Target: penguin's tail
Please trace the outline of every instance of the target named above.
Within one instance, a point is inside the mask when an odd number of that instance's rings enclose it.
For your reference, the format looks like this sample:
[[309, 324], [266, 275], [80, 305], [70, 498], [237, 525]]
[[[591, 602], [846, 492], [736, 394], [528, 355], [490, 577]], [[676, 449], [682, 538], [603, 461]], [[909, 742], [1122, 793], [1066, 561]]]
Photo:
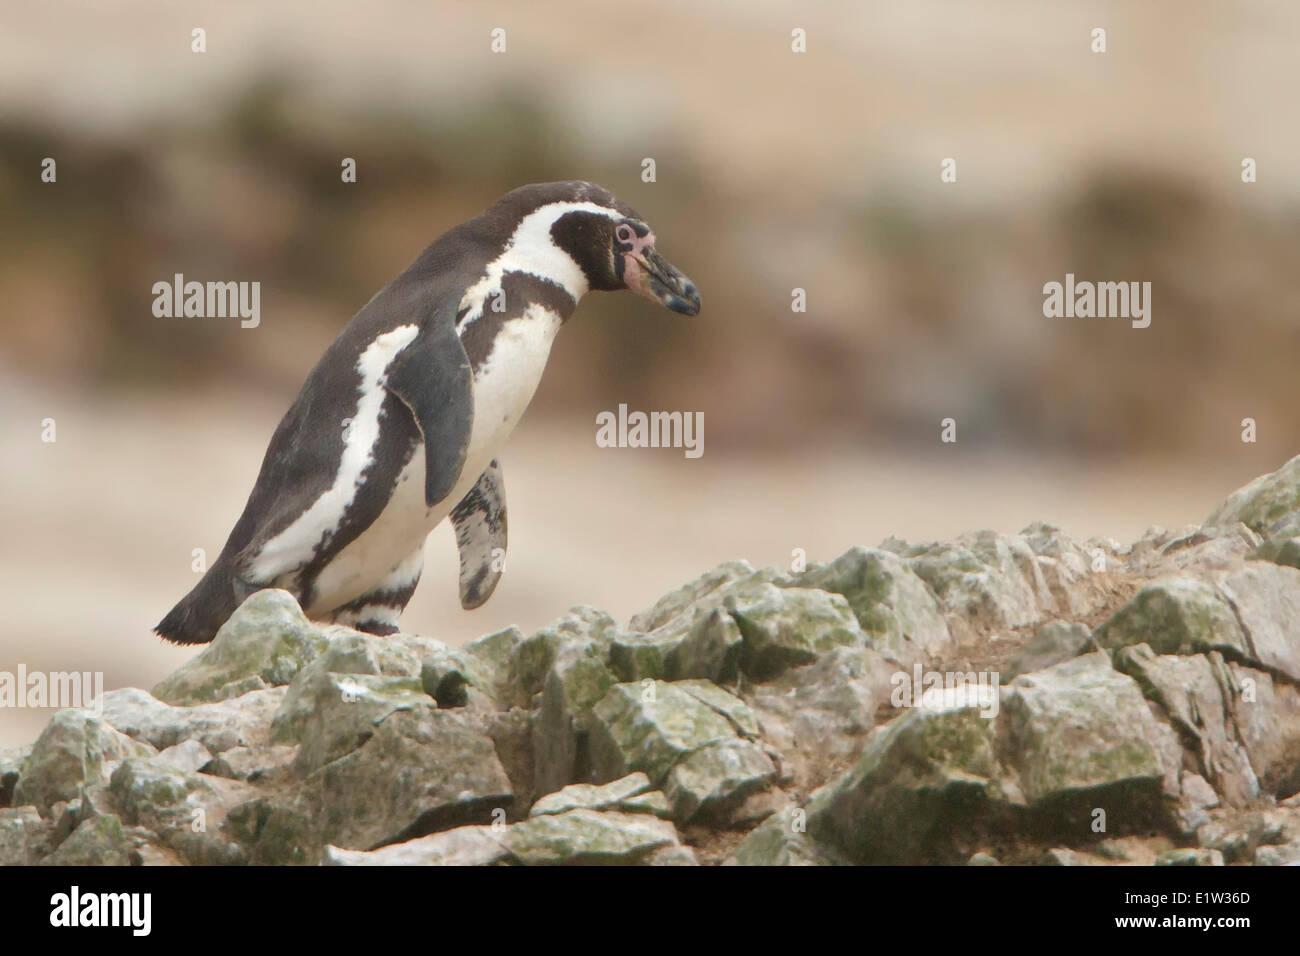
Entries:
[[170, 643], [183, 645], [206, 644], [213, 640], [219, 629], [238, 607], [235, 579], [222, 561], [217, 561], [205, 574], [195, 587], [175, 605], [154, 629], [155, 633]]

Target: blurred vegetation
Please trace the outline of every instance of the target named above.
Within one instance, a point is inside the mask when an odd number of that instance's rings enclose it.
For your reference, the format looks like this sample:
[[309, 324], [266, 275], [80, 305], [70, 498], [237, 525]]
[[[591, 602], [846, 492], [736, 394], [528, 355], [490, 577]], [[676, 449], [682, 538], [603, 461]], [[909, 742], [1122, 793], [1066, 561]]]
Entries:
[[[1079, 190], [1040, 208], [938, 214], [875, 196], [740, 195], [698, 172], [684, 143], [664, 146], [658, 162], [673, 169], [672, 184], [642, 184], [638, 160], [595, 153], [524, 89], [454, 110], [329, 115], [304, 109], [291, 83], [268, 77], [208, 124], [140, 131], [129, 140], [110, 141], [29, 120], [0, 122], [0, 279], [6, 292], [0, 314], [3, 354], [14, 373], [101, 388], [256, 388], [291, 392], [346, 320], [436, 236], [520, 183], [573, 178], [593, 179], [612, 189], [654, 223], [663, 251], [703, 289], [705, 312], [689, 321], [624, 297], [594, 296], [560, 340], [535, 413], [615, 407], [704, 409], [710, 418], [710, 442], [783, 447], [810, 440], [933, 444], [941, 417], [956, 416], [964, 439], [1086, 451], [1181, 451], [1218, 441], [1248, 415], [1295, 435], [1300, 379], [1294, 374], [1300, 307], [1300, 214], [1282, 209], [1265, 218], [1209, 198], [1162, 170], [1098, 169]], [[253, 332], [225, 320], [166, 320], [153, 317], [151, 285], [178, 272], [196, 280], [260, 280], [262, 327]], [[1136, 331], [1120, 320], [1043, 318], [1041, 288], [1071, 272], [1081, 279], [1152, 282], [1153, 326]], [[40, 162], [49, 155], [58, 159], [58, 185], [39, 183]], [[358, 160], [359, 182], [342, 184], [339, 162], [348, 155]], [[793, 287], [808, 290], [808, 312], [790, 311]]]

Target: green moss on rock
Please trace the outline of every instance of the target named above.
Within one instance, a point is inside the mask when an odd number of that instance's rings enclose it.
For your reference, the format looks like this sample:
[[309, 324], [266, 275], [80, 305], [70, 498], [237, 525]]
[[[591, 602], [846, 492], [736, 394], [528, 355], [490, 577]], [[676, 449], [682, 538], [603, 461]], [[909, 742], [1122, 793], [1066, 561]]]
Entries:
[[222, 626], [214, 640], [199, 654], [155, 686], [152, 694], [160, 700], [175, 705], [188, 705], [231, 698], [257, 689], [288, 684], [304, 665], [328, 646], [329, 642], [321, 630], [308, 620], [292, 596], [284, 590], [268, 589], [252, 594]]

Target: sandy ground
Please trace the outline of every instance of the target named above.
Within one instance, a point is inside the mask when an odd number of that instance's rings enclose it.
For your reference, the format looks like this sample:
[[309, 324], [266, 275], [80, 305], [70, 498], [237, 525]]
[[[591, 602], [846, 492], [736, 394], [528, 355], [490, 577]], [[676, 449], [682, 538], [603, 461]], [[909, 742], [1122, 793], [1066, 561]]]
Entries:
[[[1131, 541], [1153, 522], [1172, 527], [1201, 520], [1234, 487], [1281, 462], [1234, 461], [1216, 463], [1093, 465], [992, 455], [957, 446], [922, 460], [833, 448], [763, 459], [708, 450], [695, 461], [672, 449], [602, 449], [595, 446], [593, 420], [525, 421], [504, 458], [511, 522], [509, 563], [500, 588], [485, 608], [466, 613], [457, 606], [455, 541], [444, 526], [429, 539], [424, 580], [404, 618], [405, 628], [458, 644], [511, 624], [534, 630], [578, 603], [595, 605], [623, 619], [720, 561], [744, 557], [755, 564], [788, 565], [794, 548], [804, 548], [810, 561], [827, 560], [855, 544], [874, 544], [892, 534], [914, 540], [949, 537], [982, 526], [1013, 533], [1034, 519], [1050, 520], [1080, 538], [1098, 534]], [[40, 395], [8, 385], [0, 394], [4, 406], [0, 484], [5, 534], [0, 546], [4, 607], [0, 622], [0, 670], [103, 670], [106, 687], [150, 686], [195, 652], [164, 645], [149, 629], [195, 581], [190, 551], [201, 547], [215, 557], [242, 505], [283, 403], [247, 397], [142, 399]], [[30, 740], [48, 718], [48, 711], [0, 711], [0, 747]], [[42, 443], [40, 422], [55, 417], [57, 442]]]

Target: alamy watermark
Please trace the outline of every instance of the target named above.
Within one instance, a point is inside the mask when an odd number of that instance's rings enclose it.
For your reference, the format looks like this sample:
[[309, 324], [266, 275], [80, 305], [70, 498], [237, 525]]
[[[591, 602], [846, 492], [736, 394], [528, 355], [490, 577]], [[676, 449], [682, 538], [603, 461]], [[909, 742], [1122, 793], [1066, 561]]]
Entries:
[[1044, 300], [1043, 313], [1045, 317], [1054, 318], [1096, 317], [1101, 318], [1129, 318], [1133, 328], [1146, 328], [1152, 323], [1151, 282], [1106, 282], [1076, 281], [1073, 273], [1067, 273], [1064, 283], [1052, 281], [1043, 285]]
[[627, 404], [619, 404], [617, 413], [603, 410], [596, 415], [596, 443], [598, 447], [640, 448], [645, 447], [657, 448], [666, 447], [684, 449], [685, 457], [695, 459], [703, 455], [703, 412], [656, 412], [628, 411]]
[[260, 323], [260, 281], [207, 281], [185, 281], [183, 274], [177, 273], [171, 282], [161, 281], [154, 283], [151, 290], [155, 297], [152, 310], [155, 317], [240, 318], [242, 328], [256, 328]]
[[998, 715], [1000, 700], [1000, 673], [995, 671], [968, 672], [952, 671], [924, 671], [918, 662], [910, 674], [904, 671], [895, 672], [889, 681], [893, 687], [890, 698], [891, 706], [898, 708], [914, 707], [919, 709], [944, 710], [978, 707], [981, 717], [992, 719]]
[[148, 936], [151, 931], [152, 894], [148, 892], [83, 892], [74, 883], [67, 893], [57, 893], [51, 896], [49, 922], [52, 927], [61, 928], [94, 927], [129, 928], [135, 937]]
[[17, 672], [0, 671], [0, 708], [38, 708], [79, 709], [95, 716], [103, 715], [104, 672], [62, 672], [28, 671], [25, 664], [19, 664]]

